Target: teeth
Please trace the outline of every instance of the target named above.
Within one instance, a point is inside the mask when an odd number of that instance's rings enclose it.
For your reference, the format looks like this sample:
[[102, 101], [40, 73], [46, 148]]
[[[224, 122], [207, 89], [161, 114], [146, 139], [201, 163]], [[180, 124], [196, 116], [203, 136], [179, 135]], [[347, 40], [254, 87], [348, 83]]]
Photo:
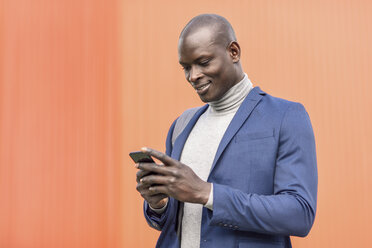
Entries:
[[205, 88], [209, 85], [209, 83], [205, 85], [197, 88], [197, 90], [201, 90]]

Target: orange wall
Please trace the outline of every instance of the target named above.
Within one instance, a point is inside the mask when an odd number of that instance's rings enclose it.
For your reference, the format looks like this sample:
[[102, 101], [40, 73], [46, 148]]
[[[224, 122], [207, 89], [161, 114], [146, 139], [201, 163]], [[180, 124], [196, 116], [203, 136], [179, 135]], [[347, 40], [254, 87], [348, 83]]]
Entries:
[[243, 67], [254, 84], [273, 95], [302, 102], [310, 113], [317, 142], [319, 178], [318, 211], [314, 226], [308, 238], [293, 238], [294, 247], [368, 247], [372, 241], [370, 232], [372, 202], [369, 191], [372, 187], [372, 127], [372, 98], [368, 96], [372, 91], [372, 75], [369, 71], [372, 65], [372, 3], [368, 1], [334, 0], [302, 1], [284, 0], [256, 1], [218, 0], [210, 1], [190, 0], [186, 2], [176, 1], [64, 0], [0, 0], [0, 248], [79, 247], [153, 247], [159, 234], [148, 227], [142, 215], [142, 201], [135, 189], [135, 170], [127, 154], [145, 145], [163, 150], [166, 132], [171, 123], [185, 108], [200, 105], [199, 99], [187, 84], [177, 60], [177, 39], [182, 28], [190, 18], [200, 13], [211, 12], [225, 16], [235, 28], [242, 51]]
[[0, 2], [0, 248], [45, 248], [122, 247], [121, 233], [124, 229], [121, 221], [123, 214], [122, 197], [124, 190], [122, 179], [123, 172], [122, 147], [123, 141], [121, 136], [123, 125], [121, 113], [122, 107], [122, 81], [120, 77], [121, 66], [118, 29], [120, 22], [116, 4], [112, 1], [92, 1], [11, 0]]

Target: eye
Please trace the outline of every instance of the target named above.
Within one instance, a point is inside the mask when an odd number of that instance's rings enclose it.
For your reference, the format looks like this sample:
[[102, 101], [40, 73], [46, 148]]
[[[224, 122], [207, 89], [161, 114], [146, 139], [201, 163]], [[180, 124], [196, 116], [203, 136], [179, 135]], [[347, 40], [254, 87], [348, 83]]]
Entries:
[[190, 70], [190, 66], [182, 66], [182, 69], [185, 71], [189, 71]]
[[204, 60], [199, 63], [200, 65], [204, 67], [208, 66], [211, 60], [209, 58], [208, 60]]

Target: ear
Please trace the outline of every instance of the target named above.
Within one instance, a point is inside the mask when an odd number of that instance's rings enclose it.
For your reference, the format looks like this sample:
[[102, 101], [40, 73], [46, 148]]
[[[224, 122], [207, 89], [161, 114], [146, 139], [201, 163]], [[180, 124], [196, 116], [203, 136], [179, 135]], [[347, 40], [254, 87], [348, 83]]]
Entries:
[[236, 63], [240, 61], [240, 58], [241, 52], [239, 44], [236, 41], [232, 41], [228, 46], [228, 50], [229, 54], [231, 57], [233, 61], [233, 63]]

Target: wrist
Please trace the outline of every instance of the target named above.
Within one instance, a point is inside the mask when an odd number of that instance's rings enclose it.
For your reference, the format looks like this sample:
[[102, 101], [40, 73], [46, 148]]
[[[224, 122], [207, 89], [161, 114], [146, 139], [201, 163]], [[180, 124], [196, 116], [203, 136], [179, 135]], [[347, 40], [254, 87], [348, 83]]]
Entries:
[[164, 208], [167, 204], [168, 202], [168, 198], [165, 198], [163, 199], [158, 202], [154, 204], [152, 204], [148, 203], [151, 209], [160, 209]]
[[208, 202], [211, 190], [211, 183], [206, 182], [204, 187], [203, 188], [200, 192], [201, 193], [199, 197], [199, 204], [200, 202], [203, 206], [204, 205]]
[[211, 183], [211, 187], [209, 197], [207, 203], [203, 206], [207, 208], [208, 208], [208, 209], [213, 211], [213, 183]]

